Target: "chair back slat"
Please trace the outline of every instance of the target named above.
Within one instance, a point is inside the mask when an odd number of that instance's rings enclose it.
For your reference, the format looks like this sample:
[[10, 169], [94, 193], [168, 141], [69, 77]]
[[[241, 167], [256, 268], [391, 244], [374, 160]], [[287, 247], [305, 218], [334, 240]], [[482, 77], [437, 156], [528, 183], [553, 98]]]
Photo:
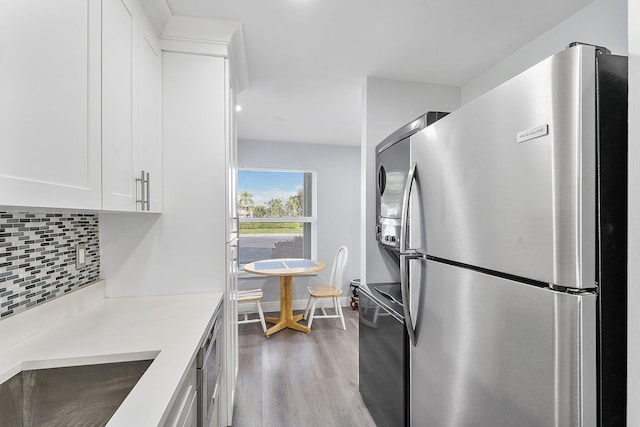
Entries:
[[[339, 298], [342, 294], [342, 281], [348, 257], [348, 251], [346, 246], [340, 246], [337, 251], [334, 259], [329, 282], [329, 286], [308, 286], [309, 298], [303, 318], [308, 320], [308, 327], [311, 328], [314, 318], [339, 318], [341, 323], [342, 329], [346, 330], [344, 317], [340, 303]], [[315, 313], [317, 300], [331, 297], [335, 310], [335, 314], [327, 313], [324, 306], [320, 307], [322, 314], [317, 316]]]
[[344, 272], [348, 258], [348, 250], [346, 246], [340, 246], [336, 253], [333, 264], [330, 279], [329, 285], [338, 288], [342, 288], [342, 283]]

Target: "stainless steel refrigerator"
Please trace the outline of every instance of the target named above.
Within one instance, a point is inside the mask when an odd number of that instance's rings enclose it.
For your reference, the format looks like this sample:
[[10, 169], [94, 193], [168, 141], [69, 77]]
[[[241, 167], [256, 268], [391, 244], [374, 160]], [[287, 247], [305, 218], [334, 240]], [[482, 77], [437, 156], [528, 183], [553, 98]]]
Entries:
[[606, 49], [576, 43], [411, 136], [410, 150], [411, 166], [404, 193], [400, 238], [400, 269], [407, 328], [410, 339], [410, 418], [412, 426], [604, 426], [625, 424], [626, 374], [626, 206], [627, 58], [610, 54]]

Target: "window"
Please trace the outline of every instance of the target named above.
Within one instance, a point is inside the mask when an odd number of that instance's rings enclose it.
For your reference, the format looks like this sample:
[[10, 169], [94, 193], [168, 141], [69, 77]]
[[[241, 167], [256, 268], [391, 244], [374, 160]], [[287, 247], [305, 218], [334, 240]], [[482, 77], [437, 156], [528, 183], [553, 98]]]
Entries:
[[287, 258], [315, 258], [315, 172], [291, 170], [271, 170], [239, 169], [238, 174], [239, 255], [239, 264], [243, 265], [262, 259]]

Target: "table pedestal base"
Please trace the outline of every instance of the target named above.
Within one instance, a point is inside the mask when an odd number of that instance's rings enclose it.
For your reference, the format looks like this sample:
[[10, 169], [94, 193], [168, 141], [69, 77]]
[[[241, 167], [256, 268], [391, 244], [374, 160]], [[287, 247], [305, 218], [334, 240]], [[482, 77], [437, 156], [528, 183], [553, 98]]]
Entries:
[[311, 329], [296, 322], [300, 321], [304, 316], [302, 314], [293, 316], [292, 307], [292, 276], [280, 276], [280, 318], [266, 317], [265, 320], [270, 323], [276, 324], [270, 328], [265, 332], [265, 336], [269, 336], [283, 329], [288, 328], [303, 332], [309, 333]]

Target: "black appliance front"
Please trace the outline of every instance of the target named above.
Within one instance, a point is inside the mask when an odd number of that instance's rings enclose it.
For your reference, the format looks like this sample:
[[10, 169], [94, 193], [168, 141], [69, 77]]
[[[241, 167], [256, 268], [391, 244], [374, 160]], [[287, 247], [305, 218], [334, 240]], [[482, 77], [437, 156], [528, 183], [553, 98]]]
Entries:
[[597, 56], [597, 94], [598, 114], [597, 177], [599, 190], [597, 207], [599, 239], [597, 243], [598, 271], [598, 307], [599, 323], [598, 338], [599, 413], [598, 425], [603, 427], [626, 426], [627, 378], [627, 329], [626, 325], [627, 309], [627, 193], [627, 161], [628, 139], [627, 130], [628, 106], [626, 101], [628, 90], [628, 57], [606, 54]]
[[385, 284], [372, 284], [360, 287], [359, 298], [359, 388], [364, 402], [378, 427], [409, 426], [409, 394], [408, 369], [409, 343], [403, 318], [399, 283], [387, 283]]

